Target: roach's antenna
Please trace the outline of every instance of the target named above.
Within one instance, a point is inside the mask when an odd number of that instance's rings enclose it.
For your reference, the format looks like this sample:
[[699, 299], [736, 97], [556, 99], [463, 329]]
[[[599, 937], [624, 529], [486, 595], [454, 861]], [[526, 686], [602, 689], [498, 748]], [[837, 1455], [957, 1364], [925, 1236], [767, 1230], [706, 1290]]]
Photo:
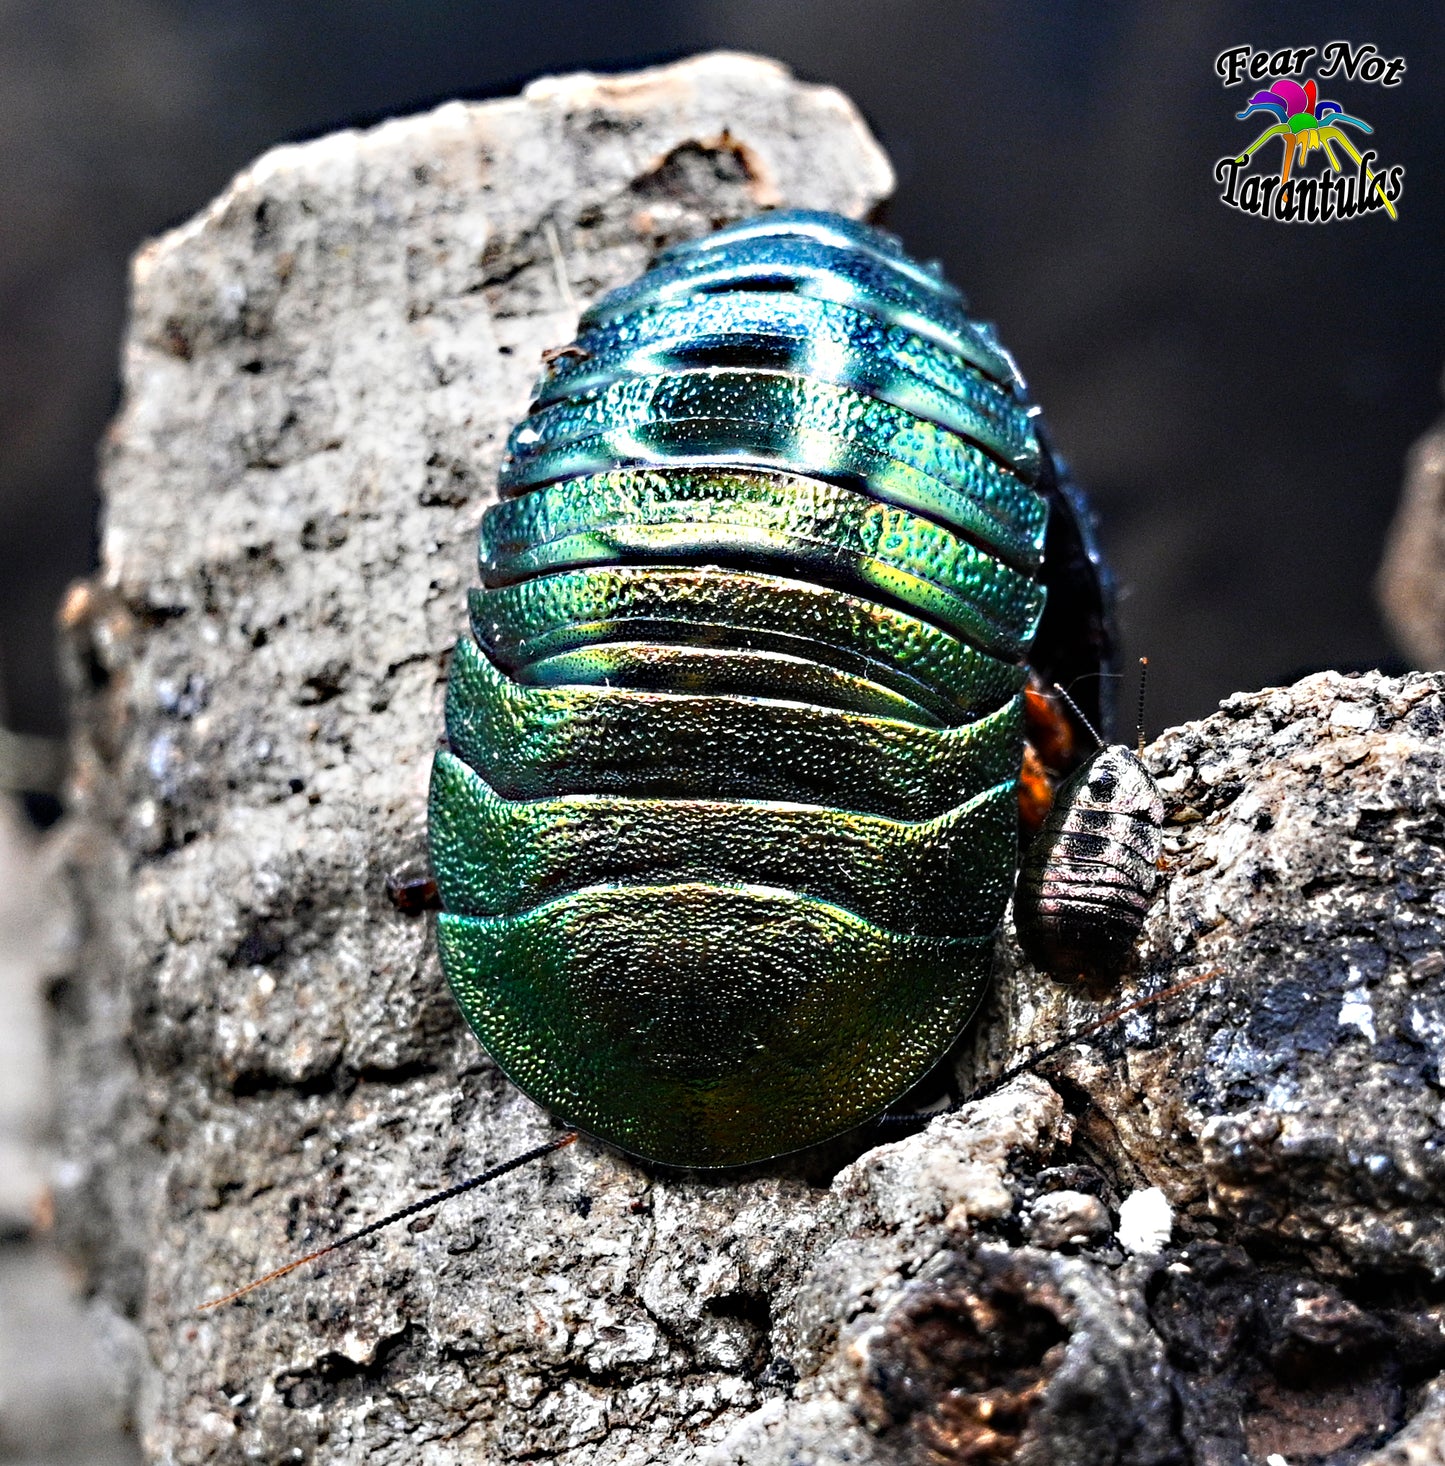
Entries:
[[384, 1228], [436, 1207], [460, 1195], [483, 1186], [506, 1174], [574, 1143], [579, 1137], [578, 1131], [570, 1130], [560, 1136], [500, 1163], [486, 1171], [407, 1205], [336, 1240], [263, 1275], [228, 1294], [199, 1304], [196, 1312], [218, 1308], [331, 1253], [346, 1247]]
[[976, 1088], [962, 1103], [966, 1104], [988, 1096], [1035, 1066], [1099, 1031], [1118, 1023], [1131, 1014], [1172, 1000], [1192, 988], [1224, 974], [1224, 968], [1213, 968], [1119, 1007], [1042, 1047], [1017, 1064], [1011, 1066]]
[[550, 215], [542, 221], [542, 227], [546, 236], [553, 263], [555, 277], [559, 292], [569, 313], [577, 314], [577, 303], [569, 281], [565, 260], [556, 226], [553, 219]]
[[1104, 748], [1104, 741], [1098, 732], [1084, 714], [1078, 705], [1066, 690], [1056, 681], [1053, 685], [1055, 690], [1094, 739], [1100, 748]]
[[957, 1103], [942, 1110], [916, 1114], [879, 1116], [875, 1123], [899, 1124], [931, 1120], [941, 1114], [953, 1113], [971, 1103], [989, 1096], [1050, 1058], [1105, 1028], [1115, 1025], [1131, 1014], [1173, 1000], [1192, 988], [1225, 974], [1224, 968], [1213, 968], [1123, 1005], [1039, 1048], [1020, 1061], [984, 1082]]
[[1149, 662], [1147, 657], [1139, 657], [1140, 673], [1138, 700], [1137, 741], [1137, 754], [1142, 758], [1144, 747], [1144, 722], [1145, 694]]

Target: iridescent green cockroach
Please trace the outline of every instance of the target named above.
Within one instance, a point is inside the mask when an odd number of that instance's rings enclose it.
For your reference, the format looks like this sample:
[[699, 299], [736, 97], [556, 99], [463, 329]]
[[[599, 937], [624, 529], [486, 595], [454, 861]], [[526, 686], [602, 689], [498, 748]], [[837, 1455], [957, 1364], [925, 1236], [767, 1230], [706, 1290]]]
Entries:
[[[649, 1160], [685, 1167], [733, 1167], [810, 1146], [880, 1115], [936, 1063], [978, 1006], [1017, 869], [1020, 816], [1045, 817], [1051, 776], [1072, 767], [1074, 727], [1044, 688], [1058, 682], [1079, 726], [1107, 728], [1112, 599], [1087, 508], [1050, 451], [1013, 361], [935, 267], [915, 264], [888, 235], [833, 215], [776, 212], [669, 250], [648, 273], [587, 310], [577, 343], [549, 354], [530, 414], [511, 434], [498, 503], [483, 516], [471, 635], [457, 645], [446, 695], [449, 749], [436, 755], [429, 805], [442, 963], [465, 1017], [505, 1074], [570, 1128], [476, 1176], [408, 1204], [205, 1304], [219, 1308], [316, 1260], [574, 1143], [580, 1130]], [[982, 1095], [1093, 1032], [1216, 977], [1212, 971], [1134, 1000], [1033, 1053], [977, 1090]], [[388, 884], [400, 910], [427, 904], [419, 882]]]
[[1052, 454], [1013, 361], [936, 268], [911, 261], [888, 235], [832, 215], [775, 212], [668, 250], [648, 273], [588, 309], [575, 346], [550, 355], [530, 413], [510, 436], [498, 503], [483, 516], [470, 633], [456, 649], [430, 800], [430, 852], [443, 907], [438, 929], [443, 969], [484, 1048], [522, 1090], [568, 1125], [653, 1161], [692, 1167], [738, 1166], [814, 1144], [875, 1116], [923, 1077], [963, 1028], [982, 996], [1017, 867], [1019, 787], [1029, 674], [1082, 688], [1097, 722], [1110, 652], [1109, 591], [1085, 508]]

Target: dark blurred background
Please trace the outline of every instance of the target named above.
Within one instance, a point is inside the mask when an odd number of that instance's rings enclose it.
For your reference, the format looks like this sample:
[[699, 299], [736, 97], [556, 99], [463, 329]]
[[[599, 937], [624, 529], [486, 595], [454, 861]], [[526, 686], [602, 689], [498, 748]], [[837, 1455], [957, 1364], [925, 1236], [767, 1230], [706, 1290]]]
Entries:
[[[1062, 447], [1094, 494], [1120, 581], [1128, 651], [1151, 655], [1153, 727], [1206, 713], [1221, 696], [1320, 668], [1390, 664], [1393, 654], [1369, 594], [1409, 443], [1438, 416], [1445, 310], [1440, 271], [1445, 143], [1445, 6], [1295, 3], [970, 3], [966, 0], [551, 0], [534, 4], [431, 0], [6, 0], [0, 74], [0, 724], [35, 733], [59, 733], [64, 717], [53, 661], [52, 612], [65, 583], [92, 567], [96, 547], [95, 446], [114, 407], [128, 256], [141, 240], [200, 209], [242, 165], [271, 144], [461, 96], [505, 95], [539, 72], [633, 67], [716, 46], [764, 52], [849, 93], [871, 121], [900, 174], [889, 220], [914, 252], [939, 257], [1020, 359]], [[1339, 37], [1407, 58], [1404, 85], [1321, 84], [1376, 129], [1366, 145], [1407, 170], [1398, 223], [1380, 214], [1325, 226], [1288, 226], [1242, 216], [1218, 202], [1212, 163], [1251, 140], [1263, 124], [1235, 121], [1247, 89], [1223, 90], [1211, 64], [1227, 45], [1321, 45]]]

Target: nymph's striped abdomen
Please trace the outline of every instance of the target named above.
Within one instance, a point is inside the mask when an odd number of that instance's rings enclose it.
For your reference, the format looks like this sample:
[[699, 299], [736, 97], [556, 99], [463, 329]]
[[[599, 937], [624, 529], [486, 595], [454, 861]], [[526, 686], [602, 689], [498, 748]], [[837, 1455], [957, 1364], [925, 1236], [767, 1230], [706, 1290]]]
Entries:
[[561, 1117], [634, 1152], [681, 1165], [734, 1165], [818, 1141], [874, 1114], [922, 1075], [966, 1021], [979, 997], [1014, 872], [1023, 669], [1044, 603], [1040, 572], [1049, 502], [1037, 486], [1050, 467], [1010, 360], [952, 289], [878, 233], [832, 216], [770, 215], [668, 252], [655, 269], [586, 312], [577, 348], [551, 362], [530, 415], [512, 434], [499, 503], [483, 519], [472, 639], [459, 645], [447, 701], [451, 752], [438, 756], [432, 799], [432, 853], [445, 908], [439, 933], [446, 973], [481, 1041], [520, 1087]]
[[1164, 808], [1159, 788], [1137, 755], [1121, 745], [1101, 748], [1060, 787], [1053, 808], [1024, 855], [1015, 907], [1018, 935], [1027, 955], [1037, 966], [1062, 978], [1078, 977], [1101, 984], [1117, 977], [1128, 965], [1157, 884]]

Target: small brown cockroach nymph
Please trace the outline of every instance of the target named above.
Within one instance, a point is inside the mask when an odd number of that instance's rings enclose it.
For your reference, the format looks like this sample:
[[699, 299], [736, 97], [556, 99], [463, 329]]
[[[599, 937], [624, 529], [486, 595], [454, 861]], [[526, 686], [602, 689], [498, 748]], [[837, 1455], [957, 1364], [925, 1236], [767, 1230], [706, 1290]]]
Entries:
[[1134, 947], [1158, 882], [1164, 805], [1158, 786], [1137, 753], [1124, 745], [1105, 745], [1101, 745], [1057, 791], [1052, 809], [1023, 855], [1015, 898], [1015, 926], [1026, 957], [1036, 966], [1063, 980], [1077, 976], [1089, 987], [1109, 985], [1130, 966]]

